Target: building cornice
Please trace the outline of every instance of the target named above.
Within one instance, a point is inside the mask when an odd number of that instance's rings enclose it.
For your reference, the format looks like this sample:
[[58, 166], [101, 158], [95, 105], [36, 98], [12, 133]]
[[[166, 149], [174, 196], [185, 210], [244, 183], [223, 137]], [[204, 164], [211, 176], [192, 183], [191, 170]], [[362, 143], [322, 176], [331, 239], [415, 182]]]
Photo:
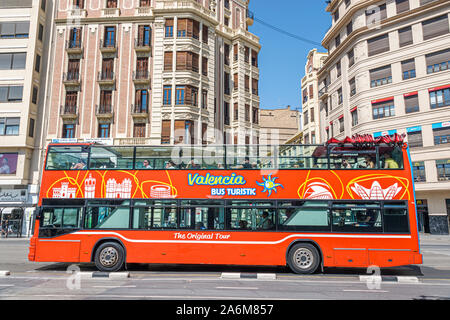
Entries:
[[[385, 28], [402, 21], [413, 18], [417, 16], [430, 11], [437, 8], [443, 7], [448, 4], [447, 0], [438, 0], [437, 2], [433, 2], [424, 6], [413, 9], [394, 16], [386, 19], [381, 22], [381, 27]], [[349, 50], [348, 44], [360, 36], [366, 33], [371, 31], [370, 27], [364, 26], [351, 32], [352, 33], [344, 39], [340, 45], [333, 52], [329, 54], [324, 63], [323, 67], [319, 70], [318, 75], [319, 78], [322, 78], [324, 72], [328, 72], [328, 69], [333, 62], [336, 57], [340, 55], [345, 51]], [[322, 44], [326, 49], [325, 43], [330, 40], [330, 34], [327, 34], [323, 41], [322, 40]]]

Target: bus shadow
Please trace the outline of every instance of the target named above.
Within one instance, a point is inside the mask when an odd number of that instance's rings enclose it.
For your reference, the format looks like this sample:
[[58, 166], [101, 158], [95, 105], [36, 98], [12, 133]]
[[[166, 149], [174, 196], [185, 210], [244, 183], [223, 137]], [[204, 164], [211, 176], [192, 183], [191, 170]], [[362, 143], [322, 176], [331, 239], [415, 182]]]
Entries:
[[[155, 272], [160, 273], [175, 272], [184, 273], [188, 272], [193, 273], [222, 273], [226, 272], [233, 273], [246, 273], [250, 274], [257, 273], [273, 273], [283, 275], [296, 275], [288, 267], [282, 266], [248, 266], [226, 265], [196, 265], [174, 264], [147, 264], [127, 263], [125, 270], [131, 272]], [[93, 272], [98, 271], [93, 263], [72, 264], [70, 263], [54, 263], [37, 268], [34, 270], [43, 272], [48, 271], [54, 271], [65, 272], [73, 265], [77, 266], [81, 272]], [[415, 265], [389, 268], [380, 268], [380, 275], [385, 276], [423, 276], [421, 268]], [[324, 268], [323, 273], [320, 270], [312, 275], [340, 275], [344, 276], [357, 275], [371, 275], [375, 273], [368, 272], [366, 268], [341, 268], [331, 267], [329, 268]]]

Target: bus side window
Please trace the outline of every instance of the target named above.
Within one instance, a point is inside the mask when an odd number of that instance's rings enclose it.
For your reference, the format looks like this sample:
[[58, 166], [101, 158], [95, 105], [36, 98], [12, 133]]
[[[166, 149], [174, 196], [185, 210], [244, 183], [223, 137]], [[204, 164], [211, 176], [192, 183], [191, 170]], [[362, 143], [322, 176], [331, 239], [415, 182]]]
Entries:
[[389, 232], [396, 233], [409, 233], [409, 228], [407, 210], [405, 206], [400, 204], [395, 204], [385, 203], [383, 213], [383, 218], [384, 232], [391, 233]]

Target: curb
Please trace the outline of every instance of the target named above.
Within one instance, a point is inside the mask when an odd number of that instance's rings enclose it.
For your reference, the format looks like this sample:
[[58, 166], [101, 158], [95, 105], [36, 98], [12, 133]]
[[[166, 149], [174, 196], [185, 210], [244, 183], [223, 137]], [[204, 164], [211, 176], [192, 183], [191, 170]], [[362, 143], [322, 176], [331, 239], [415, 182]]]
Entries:
[[77, 273], [82, 277], [80, 278], [87, 278], [89, 279], [93, 278], [102, 279], [126, 279], [130, 277], [130, 276], [129, 272], [110, 272], [112, 273], [106, 272], [101, 272], [97, 271], [95, 272], [81, 272]]
[[222, 273], [220, 278], [223, 279], [248, 279], [267, 280], [275, 280], [277, 279], [276, 274], [266, 273]]
[[0, 276], [9, 276], [10, 275], [10, 271], [8, 270], [0, 270]]
[[378, 283], [383, 282], [387, 282], [408, 283], [419, 283], [419, 281], [418, 277], [410, 276], [359, 276], [360, 282], [369, 282], [374, 283], [374, 282]]

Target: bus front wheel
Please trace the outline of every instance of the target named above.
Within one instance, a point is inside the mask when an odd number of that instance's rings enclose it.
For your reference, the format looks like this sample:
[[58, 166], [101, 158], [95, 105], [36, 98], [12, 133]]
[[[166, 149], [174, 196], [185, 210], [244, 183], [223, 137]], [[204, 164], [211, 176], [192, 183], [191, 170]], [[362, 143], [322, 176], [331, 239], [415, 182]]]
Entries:
[[119, 244], [114, 242], [105, 242], [100, 245], [97, 249], [95, 253], [95, 264], [97, 268], [101, 271], [106, 272], [114, 272], [119, 270], [123, 267], [125, 258], [124, 251], [123, 247]]
[[320, 262], [320, 256], [318, 251], [314, 245], [307, 243], [300, 243], [294, 245], [289, 251], [288, 256], [288, 260], [287, 262], [292, 271], [299, 274], [310, 274], [315, 272], [319, 266]]

